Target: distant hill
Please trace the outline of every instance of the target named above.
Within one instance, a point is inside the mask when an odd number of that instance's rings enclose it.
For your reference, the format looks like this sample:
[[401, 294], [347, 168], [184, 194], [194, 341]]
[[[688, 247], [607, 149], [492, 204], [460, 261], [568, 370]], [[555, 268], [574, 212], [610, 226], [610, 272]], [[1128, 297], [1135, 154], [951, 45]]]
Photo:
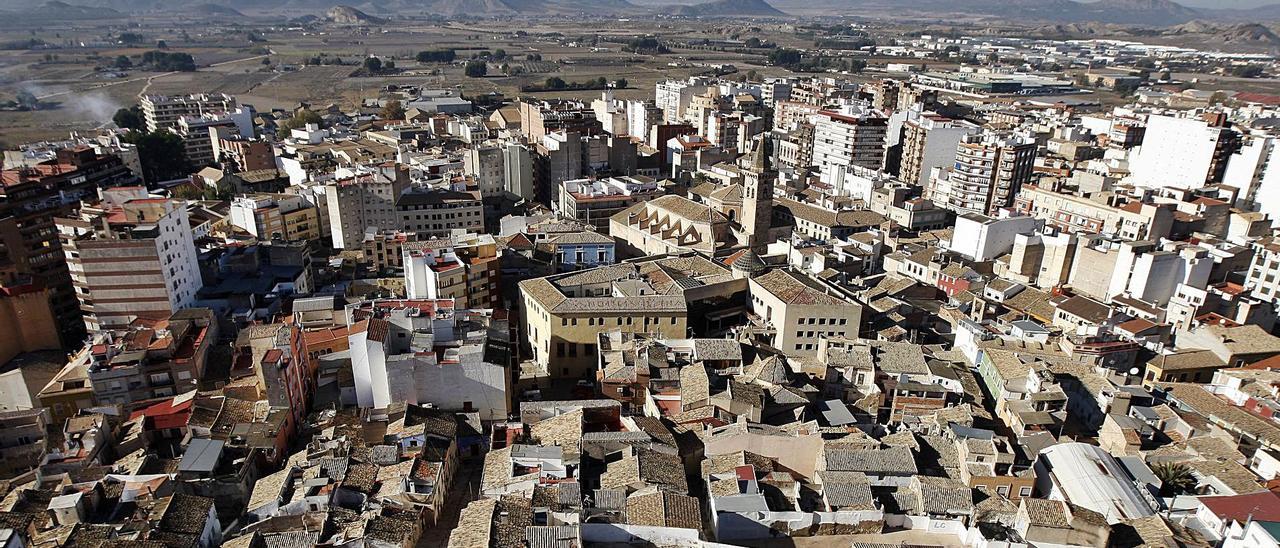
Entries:
[[670, 13], [676, 15], [706, 17], [729, 16], [785, 16], [786, 13], [776, 8], [764, 0], [714, 0], [710, 2], [690, 5], [672, 6]]
[[176, 7], [171, 11], [180, 11], [197, 15], [214, 16], [221, 16], [244, 17], [245, 15], [236, 9], [229, 6], [211, 3], [204, 3], [189, 7]]
[[[707, 17], [724, 16], [840, 15], [861, 14], [876, 16], [919, 16], [945, 19], [964, 15], [1049, 26], [1103, 24], [1166, 27], [1198, 21], [1252, 23], [1280, 21], [1280, 3], [1248, 9], [1190, 8], [1174, 0], [1098, 0], [1089, 2], [1073, 0], [716, 0], [688, 5], [673, 2], [697, 0], [344, 0], [281, 0], [74, 0], [77, 4], [54, 0], [33, 9], [27, 0], [0, 0], [0, 10], [11, 10], [28, 19], [112, 17], [130, 13], [189, 10], [194, 13], [231, 16], [268, 13], [332, 15], [348, 24], [367, 24], [394, 14], [485, 15], [554, 14], [670, 14]], [[1265, 42], [1268, 38], [1261, 34], [1248, 40]]]
[[350, 6], [342, 5], [331, 7], [326, 13], [326, 19], [332, 22], [340, 24], [380, 24], [386, 22], [382, 18], [371, 16], [362, 11]]
[[17, 12], [17, 16], [26, 19], [52, 20], [59, 19], [73, 19], [80, 20], [84, 19], [113, 18], [120, 17], [124, 14], [109, 7], [100, 7], [85, 5], [71, 4], [57, 0], [51, 0], [33, 8], [28, 4], [13, 6], [3, 6]]

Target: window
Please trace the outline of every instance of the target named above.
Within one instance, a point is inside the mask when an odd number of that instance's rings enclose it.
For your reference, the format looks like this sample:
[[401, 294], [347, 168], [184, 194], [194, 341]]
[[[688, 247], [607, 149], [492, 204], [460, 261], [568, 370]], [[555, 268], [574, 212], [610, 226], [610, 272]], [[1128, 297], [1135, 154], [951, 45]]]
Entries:
[[556, 353], [557, 357], [565, 357], [565, 343], [561, 342], [557, 342], [557, 351]]
[[1020, 487], [1019, 494], [1022, 497], [1030, 497], [1032, 494], [1032, 488], [1029, 486]]
[[569, 357], [577, 357], [577, 351], [578, 343], [569, 343], [568, 348], [569, 354], [568, 352]]

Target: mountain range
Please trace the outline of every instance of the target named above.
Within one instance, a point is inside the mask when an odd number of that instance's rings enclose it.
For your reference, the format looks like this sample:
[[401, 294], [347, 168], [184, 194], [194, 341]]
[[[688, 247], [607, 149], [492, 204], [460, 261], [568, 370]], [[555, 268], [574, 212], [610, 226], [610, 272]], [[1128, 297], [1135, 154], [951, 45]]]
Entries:
[[1086, 22], [1163, 27], [1182, 24], [1197, 20], [1251, 22], [1280, 20], [1280, 3], [1249, 9], [1193, 9], [1172, 0], [1099, 0], [1092, 2], [1068, 0], [720, 0], [674, 5], [671, 0], [350, 0], [346, 6], [332, 0], [75, 0], [75, 4], [54, 0], [34, 9], [24, 0], [0, 0], [0, 10], [13, 11], [18, 15], [44, 19], [61, 12], [81, 18], [87, 8], [116, 10], [124, 14], [185, 11], [213, 15], [224, 7], [229, 15], [239, 12], [257, 14], [274, 12], [324, 14], [334, 6], [357, 11], [368, 17], [384, 19], [397, 14], [479, 15], [562, 14], [577, 13], [631, 15], [660, 14], [699, 17], [754, 17], [794, 15], [909, 15], [942, 18], [965, 15], [1014, 21], [1062, 24]]

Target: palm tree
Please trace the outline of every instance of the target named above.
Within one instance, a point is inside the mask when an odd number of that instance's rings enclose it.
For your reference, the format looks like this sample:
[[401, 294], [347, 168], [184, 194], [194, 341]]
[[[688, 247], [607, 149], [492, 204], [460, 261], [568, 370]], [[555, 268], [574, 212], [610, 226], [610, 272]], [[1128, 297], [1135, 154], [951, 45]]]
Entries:
[[1151, 467], [1154, 474], [1161, 482], [1160, 495], [1164, 497], [1193, 493], [1198, 483], [1189, 466], [1181, 463], [1161, 463]]

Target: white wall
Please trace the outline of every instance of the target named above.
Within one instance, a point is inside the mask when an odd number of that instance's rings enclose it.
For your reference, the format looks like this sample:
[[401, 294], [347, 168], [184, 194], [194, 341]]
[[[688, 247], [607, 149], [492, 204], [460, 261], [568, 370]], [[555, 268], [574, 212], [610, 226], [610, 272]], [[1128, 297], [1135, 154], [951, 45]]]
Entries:
[[1205, 185], [1213, 154], [1221, 129], [1209, 127], [1207, 123], [1198, 119], [1178, 118], [1160, 115], [1151, 115], [1148, 119], [1142, 146], [1135, 149], [1133, 158], [1130, 162], [1132, 182], [1138, 186], [1195, 189]]

